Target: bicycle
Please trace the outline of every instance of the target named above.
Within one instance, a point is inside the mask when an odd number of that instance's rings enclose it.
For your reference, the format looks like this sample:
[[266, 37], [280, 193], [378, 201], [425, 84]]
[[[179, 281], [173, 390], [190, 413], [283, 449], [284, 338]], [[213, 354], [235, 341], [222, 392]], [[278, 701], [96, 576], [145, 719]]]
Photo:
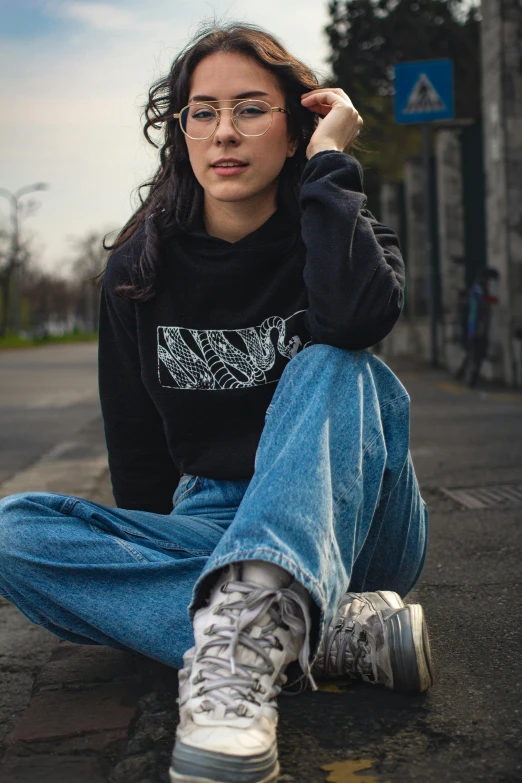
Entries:
[[490, 293], [489, 284], [491, 280], [497, 280], [499, 276], [498, 270], [486, 266], [479, 274], [465, 297], [461, 299], [460, 307], [461, 313], [461, 343], [465, 353], [464, 358], [455, 375], [471, 388], [475, 386], [480, 376], [481, 365], [488, 354], [492, 305], [498, 304], [498, 298]]

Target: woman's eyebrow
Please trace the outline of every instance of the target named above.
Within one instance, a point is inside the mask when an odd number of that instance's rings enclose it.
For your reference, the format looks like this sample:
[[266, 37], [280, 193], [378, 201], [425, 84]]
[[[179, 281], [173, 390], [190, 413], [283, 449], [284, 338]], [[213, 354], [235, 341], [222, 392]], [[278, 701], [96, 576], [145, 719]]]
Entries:
[[[256, 90], [252, 90], [233, 96], [229, 99], [221, 99], [224, 100], [231, 100], [249, 98], [264, 96], [268, 96], [267, 92]], [[201, 95], [194, 95], [188, 100], [195, 101], [217, 102], [220, 100], [213, 96]]]

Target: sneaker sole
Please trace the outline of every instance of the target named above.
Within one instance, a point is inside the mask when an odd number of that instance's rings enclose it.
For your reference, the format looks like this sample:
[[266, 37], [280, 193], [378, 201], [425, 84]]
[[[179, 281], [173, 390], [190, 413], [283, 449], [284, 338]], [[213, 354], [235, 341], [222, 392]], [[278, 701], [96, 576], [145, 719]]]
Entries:
[[[222, 778], [218, 779], [214, 777], [212, 778], [204, 777], [197, 777], [177, 774], [172, 769], [169, 772], [171, 783], [230, 783]], [[255, 780], [255, 783], [272, 783], [277, 780], [279, 773], [279, 764], [277, 770], [268, 777]], [[234, 781], [238, 783], [243, 783], [244, 778], [234, 778]], [[250, 783], [250, 779], [248, 779], [248, 783]]]
[[386, 619], [386, 635], [390, 653], [390, 661], [393, 677], [393, 683], [390, 687], [394, 690], [406, 692], [423, 692], [429, 689], [433, 683], [433, 674], [428, 633], [423, 610], [421, 604], [411, 604], [405, 607], [406, 611], [399, 611]]
[[186, 745], [178, 740], [175, 745], [172, 761], [173, 765], [169, 771], [171, 783], [271, 783], [277, 779], [279, 772], [279, 764], [277, 758], [277, 751], [275, 746], [263, 754], [251, 757], [241, 757], [207, 751]]

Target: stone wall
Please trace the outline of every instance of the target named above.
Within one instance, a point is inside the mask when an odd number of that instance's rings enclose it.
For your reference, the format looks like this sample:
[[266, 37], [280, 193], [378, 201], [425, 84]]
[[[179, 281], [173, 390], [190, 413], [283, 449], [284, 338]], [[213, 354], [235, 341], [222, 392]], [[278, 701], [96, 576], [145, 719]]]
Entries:
[[407, 231], [407, 276], [409, 317], [413, 318], [427, 315], [428, 309], [429, 275], [430, 270], [426, 250], [424, 187], [421, 159], [411, 158], [406, 163], [404, 169], [405, 199]]
[[400, 197], [398, 184], [394, 182], [385, 182], [381, 185], [380, 194], [380, 199], [381, 219], [383, 224], [389, 227], [400, 236], [400, 205], [399, 201]]
[[462, 359], [462, 349], [459, 342], [460, 330], [458, 307], [459, 292], [465, 288], [464, 241], [464, 225], [460, 134], [459, 130], [442, 129], [435, 133], [436, 169], [438, 201], [437, 205], [438, 223], [439, 262], [442, 296], [442, 315], [443, 349], [442, 362], [453, 371]]
[[483, 108], [485, 128], [485, 164], [487, 196], [487, 238], [488, 264], [499, 270], [501, 277], [499, 283], [499, 304], [496, 309], [493, 327], [493, 342], [498, 351], [497, 375], [511, 385], [516, 385], [522, 374], [520, 366], [521, 357], [515, 337], [517, 330], [522, 329], [522, 2], [518, 0], [482, 0], [482, 62]]

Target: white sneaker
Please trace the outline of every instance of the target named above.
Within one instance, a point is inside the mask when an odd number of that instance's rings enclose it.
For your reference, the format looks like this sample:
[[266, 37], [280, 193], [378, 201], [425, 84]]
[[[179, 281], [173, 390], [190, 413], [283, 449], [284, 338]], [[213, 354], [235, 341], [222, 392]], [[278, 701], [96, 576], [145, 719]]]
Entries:
[[418, 604], [405, 605], [397, 593], [389, 591], [360, 593], [345, 593], [333, 620], [322, 641], [311, 672], [315, 678], [349, 677], [401, 691], [422, 692], [430, 688], [433, 682], [433, 671], [427, 627], [422, 607]]
[[233, 564], [223, 571], [211, 592], [209, 603], [194, 614], [195, 646], [184, 655], [184, 668], [179, 673], [179, 695], [180, 717], [170, 771], [171, 783], [268, 783], [275, 780], [279, 771], [276, 738], [277, 714], [276, 698], [287, 679], [283, 672], [290, 662], [299, 659], [302, 669], [311, 677], [309, 667], [309, 634], [310, 630], [309, 599], [307, 591], [286, 572], [270, 563]]

